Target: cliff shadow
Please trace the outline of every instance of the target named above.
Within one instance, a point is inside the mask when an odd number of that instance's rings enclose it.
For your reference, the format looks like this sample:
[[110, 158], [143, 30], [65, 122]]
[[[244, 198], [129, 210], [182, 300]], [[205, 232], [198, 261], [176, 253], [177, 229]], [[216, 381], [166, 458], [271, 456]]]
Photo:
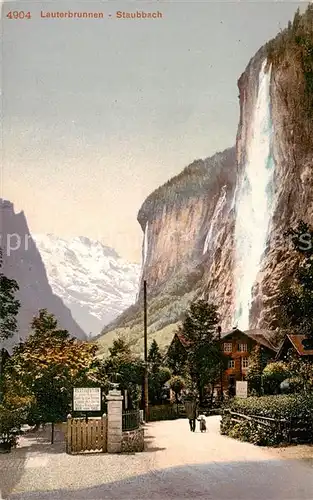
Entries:
[[50, 491], [37, 491], [9, 496], [9, 500], [117, 500], [138, 500], [142, 499], [159, 500], [205, 499], [228, 500], [240, 499], [245, 500], [263, 500], [267, 498], [274, 500], [310, 500], [313, 495], [313, 479], [310, 467], [305, 466], [299, 467], [292, 461], [266, 460], [231, 462], [210, 462], [198, 464], [187, 464], [183, 466], [152, 470], [144, 474], [120, 480], [104, 483], [94, 487], [74, 489], [61, 489]]
[[144, 439], [144, 452], [149, 452], [162, 451], [166, 450], [166, 447], [160, 447], [156, 446], [156, 438], [152, 433], [153, 431], [150, 424], [145, 422], [144, 427], [144, 432], [145, 430]]
[[25, 449], [16, 448], [9, 453], [0, 454], [0, 498], [5, 499], [9, 498], [9, 495], [13, 489], [19, 482], [23, 474], [25, 466], [26, 461], [27, 453]]
[[66, 453], [66, 439], [63, 424], [56, 424], [54, 429], [53, 444], [51, 444], [52, 429], [51, 424], [47, 424], [42, 428], [38, 429], [32, 429], [26, 432], [23, 436], [20, 441], [20, 449], [25, 449], [27, 453], [49, 453], [53, 454], [58, 453]]
[[0, 454], [0, 500], [9, 499], [12, 491], [18, 484], [27, 468], [33, 466], [34, 460], [38, 462], [47, 454], [54, 454], [65, 453], [65, 439], [64, 432], [57, 426], [54, 433], [54, 444], [51, 444], [51, 425], [47, 425], [44, 429], [23, 431], [25, 432], [19, 439], [17, 447], [12, 449], [11, 453]]

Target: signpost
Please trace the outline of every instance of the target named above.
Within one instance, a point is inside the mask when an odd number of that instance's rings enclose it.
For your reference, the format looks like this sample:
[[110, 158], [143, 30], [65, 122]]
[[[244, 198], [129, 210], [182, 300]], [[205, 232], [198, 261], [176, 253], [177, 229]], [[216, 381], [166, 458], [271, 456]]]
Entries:
[[248, 396], [248, 382], [246, 381], [236, 381], [236, 396], [240, 398], [247, 398]]
[[[101, 411], [101, 388], [97, 387], [98, 388], [73, 388], [73, 411], [81, 412], [96, 411]], [[87, 418], [87, 412], [86, 414], [86, 420]]]

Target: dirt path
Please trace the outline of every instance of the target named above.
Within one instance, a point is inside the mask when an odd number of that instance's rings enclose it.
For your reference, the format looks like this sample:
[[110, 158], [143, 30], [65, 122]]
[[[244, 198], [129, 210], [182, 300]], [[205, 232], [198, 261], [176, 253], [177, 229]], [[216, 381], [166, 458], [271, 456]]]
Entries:
[[64, 500], [112, 499], [179, 500], [185, 498], [191, 499], [238, 500], [313, 500], [313, 471], [309, 462], [291, 459], [285, 455], [286, 451], [265, 449], [230, 439], [219, 434], [219, 417], [211, 417], [208, 421], [208, 433], [190, 432], [187, 420], [149, 423], [146, 428], [146, 452], [129, 455], [96, 454], [73, 456], [65, 454], [63, 444], [57, 443], [52, 447], [44, 442], [40, 443], [29, 437], [21, 442], [22, 446], [6, 457], [0, 457], [0, 481], [5, 481], [3, 465], [8, 473], [16, 471], [16, 481], [1, 489], [11, 490], [10, 500]]

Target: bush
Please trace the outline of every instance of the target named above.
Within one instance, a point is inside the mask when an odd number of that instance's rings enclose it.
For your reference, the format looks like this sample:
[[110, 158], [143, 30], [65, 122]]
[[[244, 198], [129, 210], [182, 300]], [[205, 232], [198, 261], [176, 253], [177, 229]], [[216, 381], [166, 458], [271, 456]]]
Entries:
[[241, 441], [245, 441], [260, 446], [271, 446], [275, 445], [277, 439], [281, 440], [283, 438], [280, 433], [272, 433], [266, 428], [256, 422], [252, 420], [245, 420], [241, 422], [231, 425], [228, 432], [225, 432], [228, 436]]
[[26, 417], [25, 411], [22, 409], [15, 410], [11, 410], [0, 404], [0, 443], [10, 443], [11, 447], [17, 444], [17, 439], [18, 434], [21, 434], [21, 427]]
[[250, 397], [246, 399], [234, 398], [228, 407], [233, 411], [247, 415], [256, 415], [279, 419], [288, 419], [297, 417], [306, 418], [313, 418], [313, 396], [296, 395], [292, 394], [290, 395], [267, 396], [259, 397]]
[[[265, 446], [272, 446], [282, 444], [288, 442], [289, 438], [289, 432], [296, 435], [295, 440], [298, 440], [297, 433], [301, 435], [301, 439], [307, 442], [312, 442], [313, 438], [310, 423], [313, 419], [313, 396], [291, 395], [280, 395], [276, 396], [252, 397], [245, 399], [234, 398], [227, 408], [234, 412], [253, 417], [267, 417], [287, 421], [284, 423], [274, 422], [269, 426], [264, 426], [253, 419], [240, 422], [233, 422], [227, 410], [223, 413], [221, 421], [220, 430], [221, 434], [258, 445]], [[303, 422], [308, 422], [307, 426], [303, 429]], [[291, 429], [292, 420], [294, 424]], [[300, 426], [297, 422], [301, 422]]]
[[232, 427], [232, 422], [231, 417], [228, 413], [224, 413], [223, 412], [222, 417], [220, 424], [220, 434], [224, 435], [228, 435]]
[[289, 386], [288, 389], [289, 394], [290, 393], [294, 393], [298, 392], [298, 393], [303, 391], [303, 382], [301, 378], [302, 377], [292, 377], [288, 379]]
[[186, 386], [186, 382], [184, 378], [178, 375], [171, 377], [171, 379], [169, 381], [169, 385], [171, 389], [175, 394], [176, 403], [178, 403], [179, 394], [184, 390]]
[[273, 362], [275, 363], [270, 363], [264, 368], [262, 378], [263, 376], [263, 385], [264, 393], [269, 395], [272, 394], [276, 394], [280, 392], [280, 384], [290, 376], [290, 372], [287, 365], [283, 362]]

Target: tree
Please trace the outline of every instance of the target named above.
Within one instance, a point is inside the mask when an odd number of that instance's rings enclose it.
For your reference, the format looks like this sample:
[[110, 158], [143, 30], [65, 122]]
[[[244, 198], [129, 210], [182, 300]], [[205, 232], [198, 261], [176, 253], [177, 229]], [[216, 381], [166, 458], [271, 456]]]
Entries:
[[296, 229], [289, 229], [284, 235], [290, 236], [295, 250], [298, 254], [299, 258], [297, 268], [293, 276], [286, 278], [281, 284], [277, 300], [278, 310], [278, 315], [283, 331], [302, 334], [306, 336], [311, 346], [313, 341], [313, 243], [313, 232], [306, 223], [300, 221]]
[[265, 394], [275, 394], [280, 393], [280, 384], [289, 377], [290, 371], [287, 364], [281, 361], [277, 362], [270, 363], [264, 368], [262, 376], [263, 378], [263, 386]]
[[162, 402], [163, 393], [164, 389], [164, 385], [168, 382], [171, 377], [172, 373], [170, 369], [166, 366], [162, 366], [162, 356], [158, 345], [155, 339], [151, 343], [150, 347], [147, 360], [149, 364], [148, 385], [149, 395], [149, 399], [153, 404], [157, 404]]
[[131, 351], [125, 339], [121, 336], [120, 336], [113, 340], [113, 345], [110, 349], [109, 347], [109, 352], [111, 357], [115, 357], [121, 355], [129, 356], [131, 355]]
[[13, 279], [7, 278], [2, 272], [3, 263], [2, 254], [2, 250], [0, 247], [0, 342], [13, 336], [13, 335], [17, 330], [17, 316], [20, 306], [19, 300], [15, 298], [15, 294], [19, 289], [17, 282]]
[[[188, 358], [186, 349], [176, 337], [175, 337], [167, 352], [165, 363], [170, 368], [173, 373], [173, 375], [177, 375], [186, 376], [187, 366], [187, 358]], [[179, 327], [177, 333], [178, 334], [182, 333], [182, 329], [183, 328]]]
[[217, 311], [217, 307], [213, 304], [208, 303], [204, 300], [199, 300], [190, 304], [189, 310], [187, 310], [182, 327], [182, 332], [186, 340], [195, 343], [204, 340], [212, 340], [215, 335], [217, 326], [219, 322], [219, 316]]
[[290, 376], [290, 382], [297, 387], [297, 390], [306, 393], [312, 392], [313, 386], [313, 364], [308, 360], [303, 360], [293, 353], [289, 352], [287, 359], [287, 365]]
[[155, 339], [154, 339], [151, 344], [148, 354], [147, 360], [150, 365], [150, 370], [155, 371], [159, 370], [157, 369], [161, 366], [162, 360], [162, 355], [161, 355], [159, 347]]
[[301, 19], [300, 9], [298, 8], [295, 13], [293, 21], [292, 28], [295, 33], [298, 31]]
[[57, 320], [43, 308], [33, 320], [31, 325], [32, 333], [24, 342], [14, 347], [12, 355], [6, 366], [6, 373], [9, 384], [22, 384], [29, 394], [34, 396], [35, 402], [32, 407], [32, 412], [34, 423], [56, 422], [65, 418], [70, 409], [72, 397], [72, 390], [74, 386], [98, 384], [97, 371], [97, 361], [94, 357], [98, 346], [86, 342], [82, 342], [70, 336], [68, 332], [57, 328]]
[[248, 388], [250, 394], [255, 394], [259, 397], [262, 393], [262, 374], [264, 369], [266, 365], [266, 361], [263, 354], [262, 348], [258, 343], [251, 352], [249, 359], [249, 365], [247, 373]]
[[13, 336], [17, 329], [17, 316], [20, 306], [20, 301], [14, 296], [19, 289], [17, 282], [13, 279], [9, 279], [2, 273], [3, 263], [2, 249], [0, 247], [0, 405], [3, 398], [4, 370], [4, 365], [6, 353], [1, 344], [5, 340]]
[[175, 398], [177, 406], [177, 412], [178, 410], [179, 396], [186, 386], [186, 383], [184, 379], [180, 376], [174, 376], [170, 379], [169, 384], [171, 389], [175, 394]]
[[102, 361], [100, 369], [103, 374], [110, 379], [113, 379], [116, 374], [120, 389], [123, 391], [127, 391], [128, 403], [128, 407], [132, 408], [138, 406], [140, 399], [144, 373], [144, 363], [140, 358], [132, 354], [130, 349], [123, 337], [119, 337], [113, 341], [113, 346], [109, 350], [110, 356]]
[[189, 344], [187, 350], [187, 358], [188, 370], [191, 380], [196, 386], [199, 394], [200, 404], [203, 403], [205, 389], [209, 384], [213, 384], [217, 378], [221, 368], [223, 359], [218, 339], [216, 335], [217, 326], [219, 322], [219, 317], [216, 306], [203, 300], [198, 300], [190, 305], [182, 325], [182, 333], [184, 337]]
[[152, 404], [161, 404], [163, 397], [162, 399], [164, 389], [164, 385], [170, 380], [172, 374], [169, 368], [161, 366], [156, 369], [150, 372], [148, 376], [149, 378], [148, 388], [149, 392], [149, 399]]

